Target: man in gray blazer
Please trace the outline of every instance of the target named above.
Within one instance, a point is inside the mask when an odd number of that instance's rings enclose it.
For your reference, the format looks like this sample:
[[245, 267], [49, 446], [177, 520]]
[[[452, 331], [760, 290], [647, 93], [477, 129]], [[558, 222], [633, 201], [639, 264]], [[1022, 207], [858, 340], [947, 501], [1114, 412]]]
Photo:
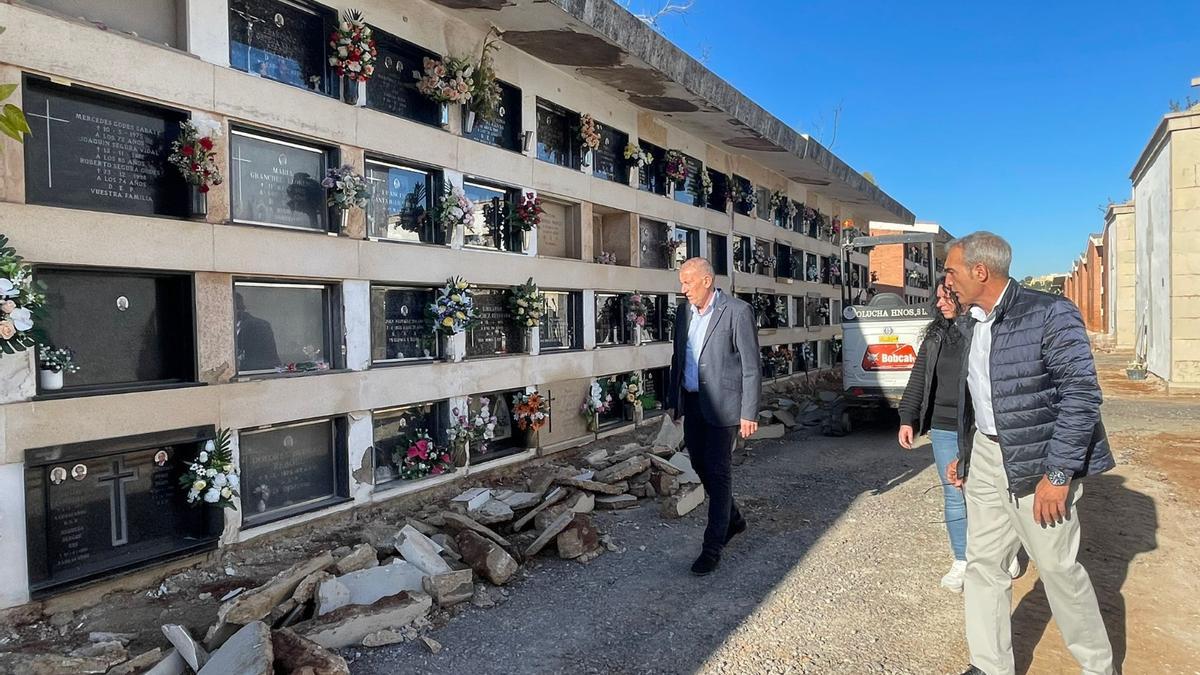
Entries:
[[711, 264], [703, 258], [691, 258], [683, 264], [679, 273], [682, 294], [689, 300], [687, 306], [679, 309], [674, 327], [673, 354], [667, 393], [667, 405], [676, 424], [683, 417], [685, 443], [692, 463], [709, 498], [709, 514], [702, 552], [691, 568], [693, 574], [703, 576], [715, 571], [723, 548], [732, 538], [747, 528], [732, 495], [731, 458], [737, 434], [747, 437], [755, 432], [761, 386], [761, 367], [756, 322], [750, 305], [715, 288], [715, 275]]

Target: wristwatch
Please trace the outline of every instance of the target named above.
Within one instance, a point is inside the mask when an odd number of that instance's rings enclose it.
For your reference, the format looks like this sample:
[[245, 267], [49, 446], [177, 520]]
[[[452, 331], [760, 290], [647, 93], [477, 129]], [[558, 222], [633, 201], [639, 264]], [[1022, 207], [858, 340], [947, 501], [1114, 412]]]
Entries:
[[1051, 468], [1046, 471], [1045, 476], [1050, 484], [1059, 487], [1067, 485], [1071, 479], [1071, 475], [1067, 472], [1061, 469]]

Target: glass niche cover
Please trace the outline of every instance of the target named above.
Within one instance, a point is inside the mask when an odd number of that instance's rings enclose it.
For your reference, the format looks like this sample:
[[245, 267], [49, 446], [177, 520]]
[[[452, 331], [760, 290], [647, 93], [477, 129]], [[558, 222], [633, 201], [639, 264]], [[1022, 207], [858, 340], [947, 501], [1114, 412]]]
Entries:
[[368, 236], [388, 240], [441, 244], [446, 242], [441, 228], [436, 226], [432, 213], [432, 209], [438, 182], [433, 172], [369, 159], [366, 164], [366, 179], [372, 193], [367, 210]]
[[278, 226], [317, 231], [329, 231], [329, 210], [324, 189], [321, 185], [328, 163], [327, 152], [321, 148], [234, 129], [230, 139], [231, 219], [239, 223]]
[[508, 213], [510, 196], [507, 190], [468, 181], [463, 186], [466, 196], [472, 203], [474, 211], [472, 222], [464, 228], [464, 246], [514, 252], [523, 251], [523, 234], [519, 228], [512, 226]]
[[235, 311], [235, 334], [238, 374], [243, 375], [278, 373], [323, 371], [336, 366], [333, 334], [337, 314], [333, 308], [336, 293], [330, 286], [318, 284], [259, 282], [237, 282], [234, 289]]

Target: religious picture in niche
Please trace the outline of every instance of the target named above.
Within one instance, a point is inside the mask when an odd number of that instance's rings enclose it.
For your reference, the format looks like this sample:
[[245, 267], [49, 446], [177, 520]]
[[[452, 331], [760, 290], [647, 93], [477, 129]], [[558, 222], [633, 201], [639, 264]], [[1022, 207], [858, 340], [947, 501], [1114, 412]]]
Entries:
[[468, 411], [472, 414], [479, 413], [481, 398], [487, 398], [491, 413], [496, 419], [492, 439], [486, 443], [485, 451], [480, 453], [477, 446], [471, 447], [471, 464], [477, 464], [511, 455], [524, 449], [514, 436], [514, 422], [512, 418], [512, 409], [514, 397], [520, 390], [472, 396], [468, 400]]
[[504, 190], [466, 182], [464, 186], [465, 194], [474, 206], [474, 214], [472, 222], [464, 228], [464, 246], [481, 247], [509, 251], [521, 251], [521, 238], [519, 232], [514, 233], [509, 224], [507, 194]]
[[508, 306], [508, 291], [501, 289], [477, 289], [474, 293], [474, 301], [478, 318], [467, 332], [466, 356], [487, 356], [513, 354], [525, 351], [525, 330], [517, 325], [512, 319], [512, 313]]
[[[188, 507], [178, 486], [185, 464], [200, 451], [199, 428], [32, 450], [26, 452], [25, 491], [29, 552], [30, 587], [35, 591], [63, 585], [146, 564], [180, 553], [214, 548], [221, 530], [220, 511]], [[161, 464], [155, 458], [164, 455], [169, 459]]]
[[366, 177], [371, 193], [367, 214], [369, 236], [393, 240], [429, 243], [442, 243], [439, 229], [430, 214], [435, 182], [430, 172], [370, 160], [366, 164]]
[[255, 224], [283, 226], [323, 231], [328, 229], [328, 209], [324, 190], [320, 183], [326, 173], [327, 157], [323, 150], [235, 130], [230, 138], [231, 188], [231, 213], [233, 221]]
[[268, 519], [282, 510], [299, 510], [335, 496], [337, 492], [333, 420], [327, 419], [239, 433], [242, 503], [246, 521], [251, 523]]
[[247, 282], [237, 282], [234, 289], [237, 360], [239, 374], [257, 374], [277, 372], [299, 372], [329, 369], [332, 351], [329, 289], [322, 285]]
[[375, 286], [371, 288], [372, 358], [373, 362], [386, 362], [438, 358], [438, 342], [424, 311], [435, 300], [435, 294], [432, 290]]
[[327, 93], [326, 40], [332, 27], [327, 16], [293, 2], [285, 0], [229, 0], [230, 63], [233, 68], [269, 79], [320, 92]]
[[56, 85], [39, 78], [27, 77], [23, 94], [24, 111], [32, 132], [24, 145], [26, 202], [31, 203], [139, 215], [187, 216], [190, 190], [179, 173], [168, 166], [167, 158], [183, 114], [93, 92], [81, 88]]
[[437, 125], [440, 121], [440, 107], [438, 103], [420, 93], [417, 88], [413, 72], [422, 70], [425, 57], [437, 59], [437, 55], [375, 28], [374, 32], [377, 49], [376, 68], [367, 88], [367, 107], [387, 113], [428, 124]]

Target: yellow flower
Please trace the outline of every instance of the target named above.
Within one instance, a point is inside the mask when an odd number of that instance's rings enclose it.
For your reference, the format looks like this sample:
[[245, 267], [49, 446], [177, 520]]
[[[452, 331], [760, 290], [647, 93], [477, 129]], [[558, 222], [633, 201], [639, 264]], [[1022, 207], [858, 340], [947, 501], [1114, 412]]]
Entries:
[[192, 489], [198, 492], [203, 491], [207, 486], [207, 482], [203, 480], [197, 480], [192, 484]]
[[442, 326], [450, 327], [454, 325], [454, 321], [452, 317], [447, 317], [442, 320]]

